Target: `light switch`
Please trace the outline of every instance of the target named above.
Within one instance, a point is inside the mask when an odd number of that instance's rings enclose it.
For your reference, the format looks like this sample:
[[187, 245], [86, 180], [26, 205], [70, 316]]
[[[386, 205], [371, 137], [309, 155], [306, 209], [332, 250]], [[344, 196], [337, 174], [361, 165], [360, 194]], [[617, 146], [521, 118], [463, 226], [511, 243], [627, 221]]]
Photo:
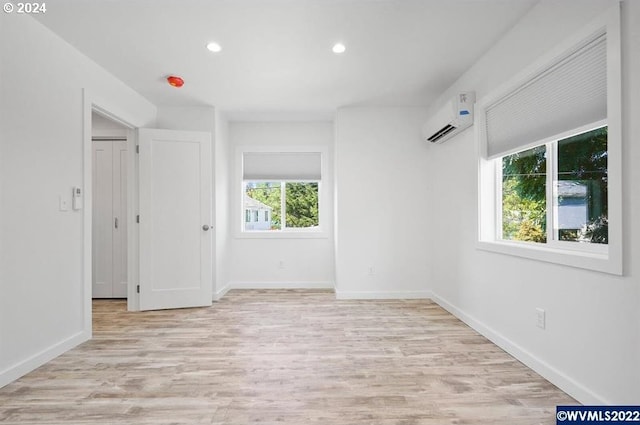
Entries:
[[59, 211], [64, 212], [65, 212], [69, 210], [69, 202], [63, 195], [59, 195]]

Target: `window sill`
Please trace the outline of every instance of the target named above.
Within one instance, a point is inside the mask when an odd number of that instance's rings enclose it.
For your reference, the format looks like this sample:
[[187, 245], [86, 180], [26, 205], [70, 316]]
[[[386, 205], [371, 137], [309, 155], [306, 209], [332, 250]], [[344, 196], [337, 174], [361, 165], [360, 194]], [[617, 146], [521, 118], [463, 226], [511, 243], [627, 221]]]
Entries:
[[481, 241], [476, 242], [476, 248], [480, 250], [503, 254], [563, 265], [617, 275], [622, 275], [622, 264], [619, 258], [614, 258], [610, 251], [606, 253], [599, 253], [565, 249], [561, 249], [553, 247], [533, 245], [534, 244], [499, 241]]
[[247, 231], [249, 232], [241, 231], [236, 234], [236, 238], [241, 239], [328, 239], [328, 232], [319, 230], [317, 231]]

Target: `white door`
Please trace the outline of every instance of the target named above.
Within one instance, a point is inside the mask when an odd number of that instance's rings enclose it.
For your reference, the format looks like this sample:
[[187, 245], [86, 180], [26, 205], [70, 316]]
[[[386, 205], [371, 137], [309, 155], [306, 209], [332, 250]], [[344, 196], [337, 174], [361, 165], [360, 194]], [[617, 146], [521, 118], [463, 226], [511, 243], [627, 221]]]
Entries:
[[127, 298], [127, 244], [126, 201], [127, 197], [126, 182], [126, 166], [127, 146], [125, 141], [100, 140], [93, 142], [93, 250], [92, 298]]
[[212, 252], [213, 232], [210, 228], [212, 220], [212, 196], [211, 137], [210, 133], [148, 129], [140, 129], [138, 135], [139, 146], [140, 196], [140, 310], [146, 310], [204, 306], [212, 305]]

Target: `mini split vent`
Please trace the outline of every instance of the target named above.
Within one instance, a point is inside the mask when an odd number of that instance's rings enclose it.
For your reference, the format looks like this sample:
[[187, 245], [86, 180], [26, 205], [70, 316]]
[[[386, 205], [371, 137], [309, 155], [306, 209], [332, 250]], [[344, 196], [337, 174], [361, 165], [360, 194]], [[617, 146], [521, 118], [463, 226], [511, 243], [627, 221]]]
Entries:
[[423, 128], [423, 133], [427, 141], [434, 143], [441, 143], [449, 139], [459, 133], [473, 124], [474, 117], [474, 113], [473, 109], [475, 101], [475, 92], [463, 92], [455, 96], [442, 108], [429, 119]]
[[448, 124], [440, 130], [434, 134], [427, 138], [427, 140], [433, 143], [435, 143], [439, 141], [445, 137], [446, 135], [455, 130], [458, 128], [450, 124]]

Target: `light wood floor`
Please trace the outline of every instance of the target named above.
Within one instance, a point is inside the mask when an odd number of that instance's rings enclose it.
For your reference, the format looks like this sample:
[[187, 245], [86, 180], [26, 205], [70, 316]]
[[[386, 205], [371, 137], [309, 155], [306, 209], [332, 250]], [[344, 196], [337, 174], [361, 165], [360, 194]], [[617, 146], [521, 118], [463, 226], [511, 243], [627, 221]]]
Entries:
[[0, 390], [0, 423], [5, 424], [292, 424], [353, 425], [472, 424], [555, 424], [555, 405], [577, 402], [429, 300], [391, 301], [338, 301], [332, 292], [300, 290], [232, 291], [213, 307], [128, 314], [122, 301], [94, 301], [94, 338]]

